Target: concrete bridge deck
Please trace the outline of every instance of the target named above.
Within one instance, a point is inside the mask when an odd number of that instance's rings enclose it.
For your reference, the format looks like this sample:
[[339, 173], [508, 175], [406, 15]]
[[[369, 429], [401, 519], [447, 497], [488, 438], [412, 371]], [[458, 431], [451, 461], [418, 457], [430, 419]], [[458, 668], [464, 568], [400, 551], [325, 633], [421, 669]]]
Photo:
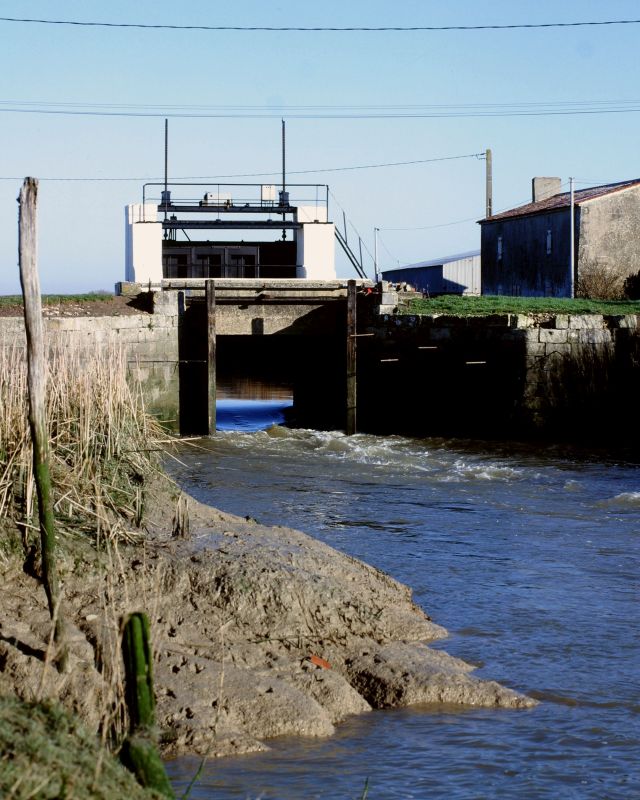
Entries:
[[[336, 325], [339, 315], [344, 316], [348, 285], [348, 279], [325, 281], [298, 279], [277, 279], [215, 278], [211, 279], [167, 279], [151, 289], [157, 291], [163, 303], [170, 306], [178, 302], [185, 307], [196, 306], [205, 301], [205, 286], [209, 281], [214, 287], [216, 311], [216, 336], [229, 336], [288, 334], [292, 335], [329, 333]], [[135, 294], [150, 287], [137, 284], [119, 284], [121, 294]], [[375, 284], [368, 280], [356, 280], [356, 291], [364, 293], [374, 290]]]
[[[310, 302], [325, 301], [347, 298], [347, 279], [326, 281], [300, 279], [222, 278], [212, 279], [218, 302], [234, 302], [244, 300], [263, 302]], [[200, 292], [205, 292], [206, 279], [167, 279], [162, 281], [160, 288], [164, 291], [189, 291], [194, 295]], [[368, 280], [356, 280], [356, 286], [362, 289], [373, 288], [375, 284]]]

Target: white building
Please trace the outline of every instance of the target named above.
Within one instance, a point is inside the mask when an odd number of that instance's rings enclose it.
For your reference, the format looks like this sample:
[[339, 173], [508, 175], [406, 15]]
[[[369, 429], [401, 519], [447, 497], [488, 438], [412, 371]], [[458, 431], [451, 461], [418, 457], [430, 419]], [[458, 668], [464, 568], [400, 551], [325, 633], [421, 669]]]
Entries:
[[[328, 186], [292, 185], [284, 192], [271, 185], [240, 184], [216, 185], [203, 193], [200, 184], [174, 184], [171, 190], [164, 189], [159, 200], [143, 198], [143, 202], [125, 206], [125, 280], [134, 283], [158, 285], [161, 280], [171, 278], [302, 278], [318, 280], [336, 279], [335, 260], [335, 225], [328, 220]], [[202, 199], [178, 198], [177, 193], [193, 195], [197, 190]]]

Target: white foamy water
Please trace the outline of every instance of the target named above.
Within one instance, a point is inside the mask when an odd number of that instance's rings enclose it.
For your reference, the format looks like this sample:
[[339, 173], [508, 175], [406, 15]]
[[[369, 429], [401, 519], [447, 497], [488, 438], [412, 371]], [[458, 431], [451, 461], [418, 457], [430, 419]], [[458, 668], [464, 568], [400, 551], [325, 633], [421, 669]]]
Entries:
[[611, 498], [606, 499], [599, 502], [599, 506], [603, 507], [640, 509], [640, 492], [623, 492]]

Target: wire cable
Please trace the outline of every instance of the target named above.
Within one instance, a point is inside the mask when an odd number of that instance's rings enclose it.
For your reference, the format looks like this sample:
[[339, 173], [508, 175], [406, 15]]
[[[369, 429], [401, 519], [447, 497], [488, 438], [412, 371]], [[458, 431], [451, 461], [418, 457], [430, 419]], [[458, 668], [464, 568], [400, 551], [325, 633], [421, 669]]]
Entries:
[[[554, 116], [623, 114], [640, 112], [640, 101], [632, 104], [616, 106], [597, 105], [593, 107], [585, 107], [573, 106], [550, 108], [539, 107], [503, 109], [470, 107], [452, 111], [398, 111], [391, 107], [387, 110], [373, 111], [340, 111], [290, 112], [286, 114], [287, 119], [310, 120], [339, 120], [348, 119], [361, 120], [384, 119], [440, 119], [473, 118], [537, 117]], [[106, 110], [70, 108], [18, 107], [0, 105], [0, 113], [11, 113], [90, 117], [216, 119], [282, 119], [283, 110], [197, 112], [162, 110], [155, 111], [145, 110]]]
[[237, 26], [227, 25], [223, 26], [137, 23], [107, 22], [35, 18], [0, 17], [0, 22], [85, 27], [157, 30], [170, 30], [228, 32], [384, 32], [435, 32], [458, 31], [515, 30], [612, 26], [635, 25], [640, 23], [640, 19], [530, 23], [465, 25], [423, 26]]
[[[424, 164], [483, 157], [484, 153], [468, 154], [406, 161], [392, 162], [313, 169], [299, 170], [287, 170], [288, 175], [297, 175], [372, 169], [400, 166]], [[146, 178], [142, 177], [46, 177], [38, 179], [45, 181], [75, 181], [118, 182], [135, 181], [150, 182], [164, 180], [157, 177]], [[190, 176], [173, 178], [171, 182], [182, 181], [217, 181], [222, 178], [270, 177], [280, 175], [280, 171], [271, 172], [228, 174], [213, 176]], [[0, 180], [22, 180], [22, 178], [0, 177]]]
[[[384, 110], [408, 111], [425, 110], [462, 110], [467, 109], [510, 110], [538, 108], [543, 109], [565, 108], [570, 106], [586, 108], [595, 107], [639, 106], [640, 100], [608, 99], [591, 99], [555, 101], [522, 101], [498, 103], [396, 104], [299, 104], [295, 105], [275, 104], [269, 106], [269, 110], [284, 113], [299, 111], [341, 111], [354, 110], [361, 111]], [[235, 111], [265, 111], [265, 105], [215, 104], [163, 104], [123, 103], [94, 103], [67, 101], [0, 99], [0, 106], [5, 105], [24, 107], [39, 107], [93, 109], [127, 109], [164, 110]]]

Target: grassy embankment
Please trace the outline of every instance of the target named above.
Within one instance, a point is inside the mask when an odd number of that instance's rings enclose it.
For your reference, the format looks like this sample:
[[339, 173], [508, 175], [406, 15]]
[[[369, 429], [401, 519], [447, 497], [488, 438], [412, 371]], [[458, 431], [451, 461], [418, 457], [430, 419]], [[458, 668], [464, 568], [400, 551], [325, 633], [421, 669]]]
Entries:
[[467, 296], [444, 295], [432, 298], [423, 298], [411, 300], [400, 308], [398, 313], [424, 315], [446, 315], [466, 317], [473, 316], [485, 316], [499, 314], [526, 314], [550, 316], [555, 315], [579, 315], [592, 314], [615, 315], [640, 314], [640, 301], [623, 300], [619, 301], [607, 301], [583, 299], [545, 298], [541, 297]]
[[[116, 349], [84, 353], [61, 348], [53, 350], [49, 361], [47, 415], [50, 434], [50, 463], [53, 483], [59, 559], [85, 562], [88, 556], [117, 547], [119, 543], [142, 541], [146, 486], [158, 467], [154, 452], [160, 429], [146, 414], [140, 390], [128, 383], [125, 354]], [[0, 796], [15, 799], [31, 797], [151, 797], [123, 787], [134, 785], [117, 776], [125, 770], [114, 763], [110, 755], [99, 749], [97, 740], [79, 730], [75, 723], [55, 707], [55, 696], [36, 706], [5, 700], [0, 704]], [[31, 444], [27, 418], [26, 366], [22, 347], [0, 347], [0, 569], [19, 571], [27, 553], [38, 549], [37, 501], [33, 477]], [[104, 741], [111, 740], [115, 724], [123, 725], [121, 673], [118, 685], [112, 680], [109, 711], [102, 724]], [[110, 773], [103, 783], [102, 761]], [[96, 791], [86, 789], [90, 782]], [[117, 619], [113, 626], [117, 638]]]
[[[68, 304], [103, 301], [114, 298], [112, 294], [105, 291], [98, 291], [82, 294], [64, 295], [50, 294], [41, 296], [43, 306], [64, 304]], [[0, 298], [0, 308], [7, 307], [22, 306], [23, 300], [21, 295], [2, 295]]]
[[[6, 800], [39, 800], [63, 798], [67, 800], [122, 800], [160, 800], [160, 795], [139, 786], [134, 777], [111, 756], [102, 750], [96, 738], [88, 733], [71, 717], [60, 708], [50, 704], [29, 704], [10, 697], [0, 697], [0, 794]], [[96, 777], [96, 766], [101, 766]]]

